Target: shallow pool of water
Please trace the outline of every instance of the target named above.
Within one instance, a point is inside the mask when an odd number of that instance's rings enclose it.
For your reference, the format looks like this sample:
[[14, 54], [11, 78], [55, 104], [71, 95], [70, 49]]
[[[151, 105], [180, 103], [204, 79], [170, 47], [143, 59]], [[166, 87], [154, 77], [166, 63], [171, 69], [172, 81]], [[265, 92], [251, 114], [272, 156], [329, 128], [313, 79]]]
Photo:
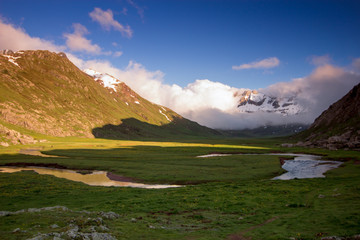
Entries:
[[103, 186], [128, 187], [153, 189], [172, 188], [181, 187], [183, 186], [177, 185], [151, 184], [147, 184], [139, 183], [124, 181], [117, 181], [109, 179], [107, 175], [108, 175], [106, 171], [94, 171], [89, 174], [82, 174], [72, 170], [59, 169], [39, 167], [0, 167], [0, 173], [11, 173], [28, 170], [37, 172], [38, 174], [42, 174], [51, 175], [56, 177], [63, 178], [73, 181], [80, 182], [93, 186]]
[[295, 158], [292, 160], [285, 160], [283, 166], [281, 167], [288, 172], [276, 177], [272, 180], [284, 180], [310, 178], [322, 178], [326, 176], [323, 174], [329, 170], [334, 169], [340, 166], [343, 162], [335, 161], [329, 161], [321, 160], [321, 156], [306, 154], [282, 153], [257, 154], [222, 154], [217, 153], [215, 154], [210, 154], [197, 156], [201, 158], [218, 157], [234, 155], [262, 155], [267, 156], [271, 155], [276, 156], [290, 156]]
[[338, 161], [332, 161], [316, 160], [310, 159], [307, 157], [302, 156], [298, 157], [295, 157], [294, 160], [285, 160], [285, 162], [282, 166], [287, 172], [277, 177], [273, 178], [275, 180], [288, 180], [293, 179], [314, 178], [323, 178], [325, 177], [324, 173], [332, 169], [338, 168], [342, 163]]

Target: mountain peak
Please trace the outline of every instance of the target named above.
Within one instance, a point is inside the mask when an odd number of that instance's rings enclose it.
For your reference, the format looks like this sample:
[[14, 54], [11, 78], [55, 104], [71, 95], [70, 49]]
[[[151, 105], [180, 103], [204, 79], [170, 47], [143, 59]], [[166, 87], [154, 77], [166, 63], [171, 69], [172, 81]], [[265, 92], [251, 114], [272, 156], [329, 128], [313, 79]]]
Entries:
[[283, 97], [269, 96], [256, 90], [246, 90], [241, 93], [235, 95], [239, 98], [238, 105], [238, 110], [241, 112], [247, 113], [264, 112], [277, 113], [281, 114], [285, 116], [290, 115], [295, 115], [306, 111], [305, 108], [300, 105], [295, 101], [295, 97]]
[[95, 70], [89, 68], [89, 69], [82, 70], [96, 81], [100, 83], [103, 87], [109, 88], [117, 92], [117, 88], [120, 83], [122, 83], [121, 81], [114, 77], [106, 73], [102, 73]]

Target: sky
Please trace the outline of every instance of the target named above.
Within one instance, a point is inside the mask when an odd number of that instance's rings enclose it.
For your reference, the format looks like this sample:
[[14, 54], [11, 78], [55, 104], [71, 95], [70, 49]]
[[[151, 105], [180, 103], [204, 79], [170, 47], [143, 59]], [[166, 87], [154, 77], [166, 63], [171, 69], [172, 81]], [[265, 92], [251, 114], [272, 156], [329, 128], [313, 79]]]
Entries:
[[[45, 0], [0, 0], [0, 48], [13, 50], [40, 49], [65, 52], [71, 60], [81, 69], [90, 67], [96, 70], [109, 73], [126, 83], [141, 95], [153, 102], [169, 107], [186, 117], [211, 127], [222, 128], [229, 126], [233, 128], [254, 127], [264, 125], [272, 119], [276, 121], [309, 123], [332, 103], [344, 95], [356, 84], [360, 82], [359, 74], [360, 66], [360, 1], [302, 0], [285, 1], [259, 0], [93, 0], [62, 1]], [[255, 89], [284, 96], [296, 93], [310, 108], [308, 116], [299, 116], [295, 119], [285, 119], [279, 116], [263, 116], [259, 117], [239, 115], [236, 111], [236, 104], [232, 96], [237, 89]]]

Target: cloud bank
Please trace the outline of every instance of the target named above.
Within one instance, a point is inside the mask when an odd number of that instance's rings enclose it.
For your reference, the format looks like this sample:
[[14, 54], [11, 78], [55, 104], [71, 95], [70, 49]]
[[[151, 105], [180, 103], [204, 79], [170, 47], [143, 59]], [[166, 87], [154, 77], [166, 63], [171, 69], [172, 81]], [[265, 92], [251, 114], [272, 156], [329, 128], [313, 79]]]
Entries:
[[320, 66], [328, 64], [330, 64], [331, 60], [330, 56], [328, 55], [324, 55], [322, 56], [312, 56], [308, 59], [310, 63], [316, 66]]
[[112, 10], [109, 9], [105, 11], [99, 8], [95, 8], [92, 12], [89, 13], [89, 15], [93, 21], [98, 22], [105, 30], [109, 31], [113, 29], [120, 32], [125, 36], [131, 38], [133, 33], [132, 29], [128, 26], [124, 26], [113, 18], [113, 14]]
[[72, 51], [79, 52], [84, 52], [92, 54], [103, 54], [102, 51], [101, 46], [100, 48], [97, 44], [93, 44], [90, 42], [92, 41], [85, 38], [84, 35], [89, 34], [89, 32], [86, 27], [78, 23], [74, 23], [73, 25], [74, 31], [73, 33], [65, 33], [64, 36], [66, 39], [66, 44], [68, 48]]
[[271, 96], [284, 97], [296, 97], [297, 101], [308, 110], [306, 113], [290, 116], [285, 116], [275, 113], [241, 113], [237, 111], [238, 99], [234, 97], [236, 94], [245, 90], [231, 87], [222, 83], [212, 81], [205, 79], [195, 81], [184, 87], [176, 85], [170, 85], [163, 83], [164, 74], [160, 71], [149, 71], [141, 64], [131, 61], [126, 68], [120, 69], [113, 67], [110, 62], [86, 61], [84, 67], [91, 67], [100, 71], [107, 72], [123, 81], [142, 96], [151, 101], [168, 107], [182, 115], [201, 124], [214, 128], [229, 129], [234, 129], [253, 128], [266, 125], [272, 125], [296, 123], [309, 124], [333, 103], [338, 100], [348, 92], [352, 87], [360, 82], [360, 75], [356, 73], [329, 64], [317, 67], [308, 77], [294, 79], [288, 82], [280, 82], [263, 89], [259, 89], [259, 91]]
[[50, 41], [38, 38], [39, 37], [32, 37], [28, 35], [24, 29], [20, 28], [8, 23], [0, 17], [0, 47], [3, 49], [10, 49], [14, 51], [29, 49], [34, 50], [39, 50], [44, 49], [52, 51], [62, 51], [67, 47], [63, 46], [59, 46]]
[[328, 64], [317, 67], [308, 77], [294, 79], [289, 82], [280, 82], [260, 90], [270, 95], [283, 96], [296, 96], [300, 104], [307, 106], [308, 110], [307, 118], [311, 121], [317, 117], [333, 103], [345, 95], [352, 87], [360, 82], [360, 75], [350, 71], [346, 71], [345, 69]]
[[249, 63], [240, 65], [238, 66], [232, 66], [233, 71], [234, 70], [253, 69], [266, 69], [276, 67], [280, 64], [280, 60], [278, 58], [274, 57], [270, 57], [259, 61]]
[[[164, 83], [164, 73], [160, 71], [150, 71], [139, 63], [131, 60], [125, 68], [117, 68], [108, 61], [100, 60], [84, 60], [70, 53], [66, 53], [71, 61], [81, 69], [92, 68], [98, 71], [111, 74], [127, 84], [143, 97], [153, 102], [170, 108], [187, 118], [213, 128], [232, 129], [252, 128], [272, 124], [301, 123], [310, 123], [324, 110], [344, 95], [356, 84], [360, 82], [360, 58], [354, 60], [350, 70], [327, 64], [319, 66], [308, 76], [274, 84], [266, 88], [259, 90], [267, 94], [282, 97], [296, 96], [300, 103], [309, 108], [307, 113], [287, 117], [274, 113], [238, 113], [237, 108], [238, 100], [234, 96], [245, 89], [237, 89], [219, 82], [214, 82], [207, 79], [197, 80], [184, 87], [175, 84], [171, 85]], [[66, 50], [66, 46], [56, 45], [50, 41], [30, 36], [22, 29], [7, 23], [0, 19], [0, 47], [14, 50], [39, 49], [54, 51], [61, 51]], [[273, 60], [256, 62], [249, 65], [260, 67], [269, 67], [278, 61]], [[81, 35], [86, 33], [86, 29], [79, 27], [73, 32]]]

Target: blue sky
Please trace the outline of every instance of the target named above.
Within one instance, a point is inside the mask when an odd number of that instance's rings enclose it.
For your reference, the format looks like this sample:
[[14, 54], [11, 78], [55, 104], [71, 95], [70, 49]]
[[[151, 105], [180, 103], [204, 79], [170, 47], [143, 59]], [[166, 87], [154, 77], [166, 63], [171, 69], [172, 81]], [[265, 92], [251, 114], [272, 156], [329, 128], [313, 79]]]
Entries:
[[[87, 28], [88, 32], [85, 37], [105, 51], [120, 51], [124, 53], [119, 57], [89, 54], [85, 52], [73, 52], [84, 59], [108, 59], [115, 66], [121, 68], [127, 66], [129, 60], [137, 61], [150, 70], [161, 70], [165, 75], [164, 79], [166, 83], [184, 86], [198, 79], [207, 79], [224, 83], [233, 87], [259, 89], [280, 81], [287, 81], [310, 74], [314, 67], [310, 62], [312, 56], [328, 56], [332, 63], [341, 66], [349, 65], [353, 59], [360, 56], [360, 1], [225, 1], [185, 0], [181, 1], [169, 0], [146, 0], [90, 1], [14, 0], [8, 1], [0, 0], [0, 15], [9, 22], [24, 29], [30, 36], [39, 37], [61, 45], [65, 43], [64, 33], [71, 33], [73, 23], [79, 23]], [[118, 31], [106, 31], [88, 15], [97, 7], [104, 11], [111, 9], [114, 19], [124, 26], [128, 25], [134, 34], [130, 37], [125, 36]], [[265, 69], [251, 69], [233, 70], [232, 66], [258, 61], [275, 56], [280, 62], [278, 66]]]
[[[65, 52], [70, 60], [81, 69], [89, 68], [110, 74], [124, 82], [143, 97], [155, 103], [171, 108], [183, 116], [207, 126], [217, 128], [242, 128], [284, 123], [310, 123], [331, 104], [338, 100], [360, 81], [360, 1], [302, 0], [283, 1], [261, 0], [101, 0], [63, 0], [0, 0], [0, 49], [24, 50], [33, 49], [40, 49]], [[262, 92], [277, 97], [296, 97], [298, 103], [303, 105], [304, 112], [291, 117], [269, 114], [261, 115], [240, 113], [237, 108], [243, 88], [258, 89]]]

